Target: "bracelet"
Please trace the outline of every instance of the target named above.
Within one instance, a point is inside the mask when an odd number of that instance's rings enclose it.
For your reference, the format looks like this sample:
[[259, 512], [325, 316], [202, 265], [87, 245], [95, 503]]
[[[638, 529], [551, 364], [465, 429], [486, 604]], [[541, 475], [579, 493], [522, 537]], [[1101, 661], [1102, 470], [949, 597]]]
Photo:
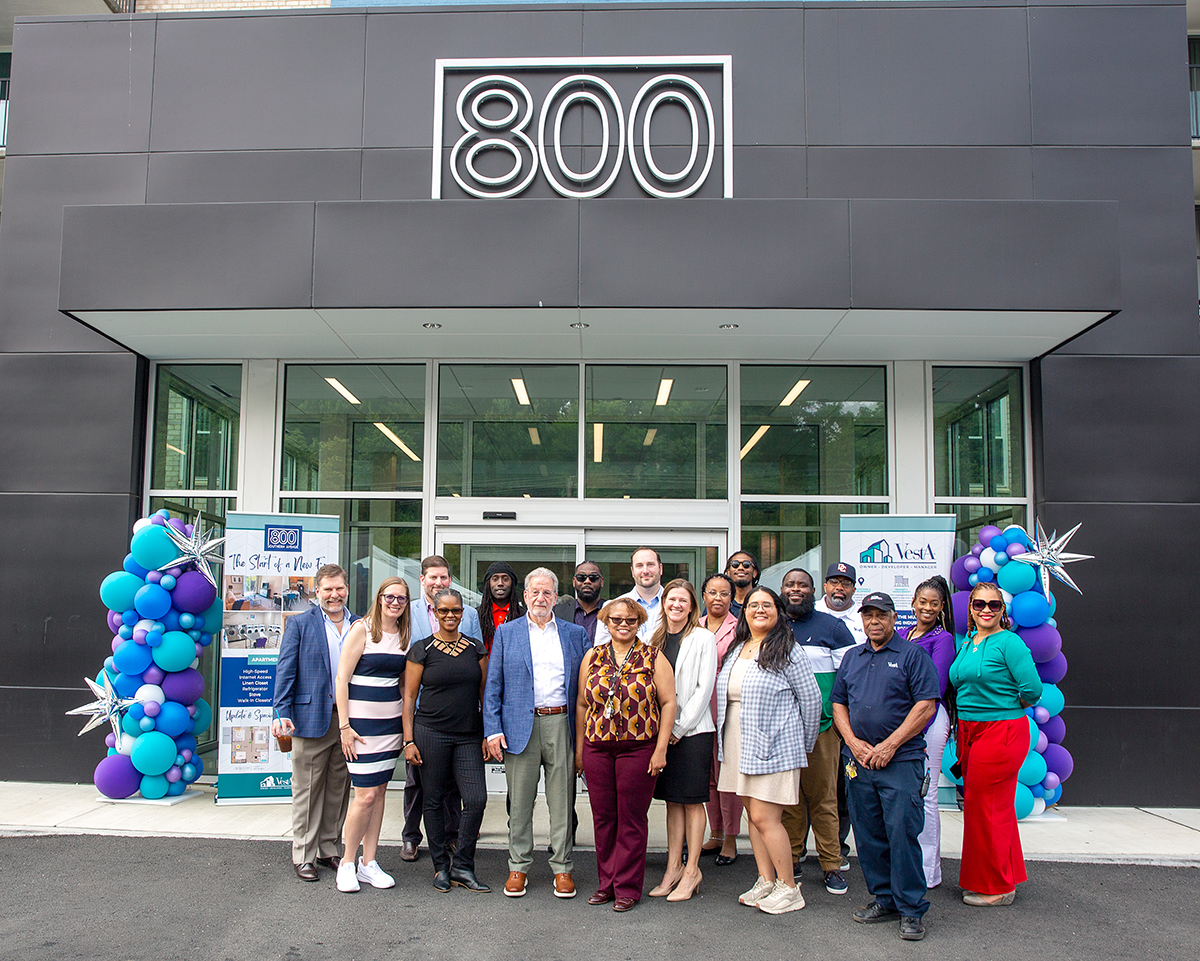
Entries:
[[340, 725], [340, 730], [348, 730], [352, 727], [349, 723], [344, 725]]
[[402, 743], [402, 751], [407, 749], [408, 746], [416, 744], [414, 740], [410, 740]]

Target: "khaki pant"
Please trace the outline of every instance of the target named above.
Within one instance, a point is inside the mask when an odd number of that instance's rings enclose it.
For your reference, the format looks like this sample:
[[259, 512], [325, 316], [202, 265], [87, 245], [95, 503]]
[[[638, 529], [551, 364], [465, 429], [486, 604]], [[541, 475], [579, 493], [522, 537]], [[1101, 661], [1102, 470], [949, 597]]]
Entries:
[[329, 729], [319, 738], [294, 737], [292, 755], [292, 796], [293, 832], [292, 855], [294, 864], [302, 864], [339, 854], [340, 839], [348, 807], [350, 791], [349, 775], [341, 749], [338, 713], [333, 709]]
[[810, 821], [822, 872], [837, 871], [841, 863], [840, 847], [838, 834], [837, 787], [841, 743], [833, 726], [818, 735], [813, 751], [808, 757], [808, 766], [801, 770], [799, 804], [783, 808], [782, 822], [788, 833], [794, 861], [798, 862], [805, 847]]
[[550, 820], [551, 868], [554, 873], [570, 873], [573, 869], [572, 816], [575, 787], [574, 744], [571, 737], [568, 716], [564, 714], [535, 717], [529, 742], [520, 754], [505, 752], [504, 762], [510, 804], [509, 823], [509, 869], [527, 874], [531, 866], [534, 846], [533, 812], [541, 771], [545, 769], [545, 797]]

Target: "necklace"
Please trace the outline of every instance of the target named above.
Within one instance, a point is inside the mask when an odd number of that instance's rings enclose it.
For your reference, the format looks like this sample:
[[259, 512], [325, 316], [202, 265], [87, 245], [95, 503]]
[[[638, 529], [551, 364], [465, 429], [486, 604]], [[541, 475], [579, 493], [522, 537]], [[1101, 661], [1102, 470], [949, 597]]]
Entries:
[[457, 656], [467, 647], [467, 639], [460, 634], [454, 641], [447, 640], [436, 633], [433, 636], [434, 646], [443, 652], [450, 656]]

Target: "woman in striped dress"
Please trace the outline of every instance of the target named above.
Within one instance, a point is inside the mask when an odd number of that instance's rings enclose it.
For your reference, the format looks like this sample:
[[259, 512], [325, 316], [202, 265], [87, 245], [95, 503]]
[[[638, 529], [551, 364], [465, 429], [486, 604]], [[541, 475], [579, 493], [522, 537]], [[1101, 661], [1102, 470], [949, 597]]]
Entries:
[[[352, 626], [343, 644], [337, 674], [336, 697], [341, 726], [341, 745], [354, 789], [344, 825], [345, 852], [337, 871], [336, 886], [342, 892], [358, 891], [362, 880], [378, 888], [391, 888], [396, 881], [377, 865], [376, 854], [383, 816], [386, 790], [400, 754], [402, 737], [402, 686], [410, 640], [409, 589], [404, 578], [388, 577], [379, 586], [370, 613]], [[363, 858], [354, 861], [361, 841]]]

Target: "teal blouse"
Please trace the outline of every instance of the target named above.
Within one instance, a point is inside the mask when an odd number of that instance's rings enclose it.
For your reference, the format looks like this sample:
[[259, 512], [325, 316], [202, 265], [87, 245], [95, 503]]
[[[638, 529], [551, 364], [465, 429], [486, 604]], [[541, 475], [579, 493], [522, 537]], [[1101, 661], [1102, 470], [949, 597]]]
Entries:
[[1024, 712], [1021, 702], [1034, 703], [1042, 696], [1042, 685], [1029, 649], [1017, 634], [1007, 629], [987, 636], [976, 645], [973, 635], [963, 644], [950, 668], [949, 678], [957, 693], [957, 712], [960, 719], [972, 721], [1006, 720], [1020, 718]]

